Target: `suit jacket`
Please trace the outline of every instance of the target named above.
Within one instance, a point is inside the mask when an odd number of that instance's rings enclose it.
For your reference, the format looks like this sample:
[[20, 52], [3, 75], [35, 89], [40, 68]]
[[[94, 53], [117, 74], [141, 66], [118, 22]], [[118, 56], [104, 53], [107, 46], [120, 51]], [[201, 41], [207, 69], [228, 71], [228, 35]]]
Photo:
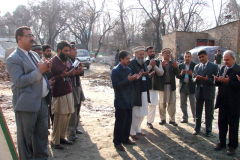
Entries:
[[131, 73], [131, 69], [128, 67], [127, 66], [125, 71], [121, 63], [120, 63], [112, 70], [111, 74], [111, 78], [112, 84], [114, 91], [114, 107], [120, 109], [132, 109], [134, 105], [133, 98], [134, 91], [132, 82], [128, 80], [127, 76]]
[[[134, 106], [142, 106], [142, 78], [138, 79], [140, 80], [135, 79], [133, 82], [134, 92]], [[146, 72], [147, 70], [146, 64], [141, 65], [138, 63], [136, 59], [133, 59], [130, 63], [130, 65], [129, 66], [132, 72], [132, 76], [134, 74], [138, 74], [143, 68], [143, 72]], [[146, 76], [147, 94], [148, 102], [150, 103], [149, 91], [148, 84], [148, 76]]]
[[[202, 74], [202, 63], [197, 64], [194, 69], [194, 75], [193, 82], [196, 82], [197, 86], [196, 85], [195, 95], [196, 99], [199, 99], [201, 83], [203, 86], [203, 96], [204, 100], [211, 100], [215, 98], [215, 86], [213, 74], [216, 75], [217, 75], [218, 71], [218, 66], [215, 64], [211, 62], [208, 62]], [[204, 77], [208, 76], [208, 81], [204, 81], [202, 80], [196, 81], [196, 75], [202, 75]]]
[[[171, 91], [175, 91], [176, 89], [176, 87], [175, 74], [176, 76], [179, 75], [180, 72], [178, 67], [176, 68], [175, 69], [172, 65], [172, 61], [169, 61], [170, 67], [169, 71], [170, 71], [169, 75], [170, 73], [171, 87]], [[163, 76], [160, 76], [159, 79], [159, 83], [160, 87], [159, 89], [160, 91], [164, 91], [165, 79], [165, 75], [166, 71], [165, 67], [164, 68], [163, 66], [164, 72]]]
[[[240, 83], [237, 78], [236, 75], [239, 75], [240, 77], [240, 66], [236, 64], [232, 68], [227, 71], [226, 75], [228, 75], [230, 79], [228, 83], [228, 84], [221, 82], [215, 82], [215, 85], [218, 86], [218, 92], [216, 100], [215, 109], [218, 108], [224, 107], [224, 105], [228, 106], [230, 114], [233, 115], [240, 114], [240, 105], [239, 107], [240, 99]], [[222, 66], [218, 74], [218, 76], [223, 76], [226, 66]]]
[[[189, 92], [190, 94], [194, 94], [195, 92], [196, 83], [194, 81], [193, 83], [192, 75], [189, 75]], [[181, 73], [176, 77], [179, 79], [180, 79], [180, 92], [182, 91], [182, 87], [184, 80], [185, 75], [182, 75]], [[189, 70], [195, 71], [194, 70], [194, 66], [195, 68], [196, 63], [191, 61], [190, 63]], [[180, 73], [183, 68], [184, 71], [186, 69], [185, 62], [183, 64], [182, 62], [179, 66], [179, 67]]]
[[29, 59], [21, 49], [18, 48], [7, 58], [6, 63], [7, 70], [10, 75], [12, 83], [11, 84], [13, 95], [12, 101], [14, 110], [17, 111], [37, 112], [39, 109], [41, 105], [42, 97], [42, 81], [43, 77], [42, 74], [39, 69], [35, 67]]

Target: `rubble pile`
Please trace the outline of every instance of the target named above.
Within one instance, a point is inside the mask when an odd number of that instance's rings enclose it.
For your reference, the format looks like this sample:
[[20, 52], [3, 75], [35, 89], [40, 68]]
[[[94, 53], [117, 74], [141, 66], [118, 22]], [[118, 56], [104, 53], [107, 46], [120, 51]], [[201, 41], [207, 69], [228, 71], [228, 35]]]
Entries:
[[5, 62], [0, 62], [0, 79], [3, 79], [5, 81], [10, 81], [10, 76], [7, 71]]

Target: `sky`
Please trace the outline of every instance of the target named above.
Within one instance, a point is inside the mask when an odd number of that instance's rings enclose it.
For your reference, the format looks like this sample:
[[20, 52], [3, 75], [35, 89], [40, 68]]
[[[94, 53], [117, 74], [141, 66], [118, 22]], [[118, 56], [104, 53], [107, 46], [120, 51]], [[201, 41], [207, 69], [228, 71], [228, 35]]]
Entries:
[[[22, 5], [27, 5], [29, 0], [0, 0], [3, 2], [0, 2], [0, 16], [2, 16], [6, 14], [7, 12], [11, 12], [12, 13], [17, 7], [19, 5], [24, 4]], [[214, 18], [213, 9], [212, 11], [211, 1], [213, 0], [206, 0], [209, 1], [209, 7], [206, 8], [206, 11], [204, 11], [203, 17], [208, 23], [215, 22]], [[220, 0], [214, 0], [214, 5], [216, 9], [216, 14], [218, 15], [220, 4]], [[127, 3], [135, 1], [137, 0], [125, 0], [125, 4], [129, 4]], [[223, 0], [223, 3], [227, 1], [229, 0]], [[238, 3], [240, 3], [240, 0], [237, 0]], [[110, 0], [114, 2], [116, 0]], [[100, 1], [98, 0], [97, 0], [98, 2]], [[110, 8], [110, 7], [111, 6], [107, 7]]]

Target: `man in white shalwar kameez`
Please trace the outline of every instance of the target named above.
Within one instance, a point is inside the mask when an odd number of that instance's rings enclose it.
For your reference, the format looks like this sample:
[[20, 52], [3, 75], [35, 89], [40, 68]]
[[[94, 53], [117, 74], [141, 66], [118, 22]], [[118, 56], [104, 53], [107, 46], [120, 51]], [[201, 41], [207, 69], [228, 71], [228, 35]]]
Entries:
[[159, 84], [160, 82], [159, 77], [163, 75], [164, 73], [161, 62], [157, 59], [155, 59], [155, 52], [153, 47], [152, 46], [148, 46], [146, 49], [146, 53], [148, 56], [146, 61], [145, 61], [147, 68], [149, 72], [155, 71], [157, 73], [153, 75], [153, 76], [149, 78], [148, 85], [149, 89], [150, 99], [151, 103], [149, 103], [148, 107], [147, 126], [151, 129], [153, 129], [153, 127], [152, 123], [154, 122], [156, 110], [156, 106], [158, 105], [158, 96], [160, 88]]

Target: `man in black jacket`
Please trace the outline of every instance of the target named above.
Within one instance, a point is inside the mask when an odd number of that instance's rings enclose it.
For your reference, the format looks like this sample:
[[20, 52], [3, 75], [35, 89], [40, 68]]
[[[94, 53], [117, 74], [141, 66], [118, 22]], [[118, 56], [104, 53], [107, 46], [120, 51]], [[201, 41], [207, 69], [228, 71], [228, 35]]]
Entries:
[[182, 118], [181, 123], [188, 123], [187, 102], [187, 97], [189, 97], [190, 104], [193, 117], [193, 118], [195, 122], [195, 88], [196, 84], [192, 79], [193, 71], [196, 64], [197, 63], [195, 63], [191, 61], [192, 57], [190, 52], [185, 52], [184, 56], [184, 60], [185, 62], [180, 64], [179, 67], [181, 73], [176, 77], [180, 79], [180, 106], [183, 113], [183, 117]]
[[219, 89], [218, 91], [215, 108], [219, 108], [218, 122], [219, 132], [219, 143], [215, 146], [214, 150], [220, 150], [226, 147], [226, 138], [229, 127], [229, 139], [227, 155], [231, 155], [235, 154], [235, 150], [238, 146], [238, 141], [239, 119], [239, 115], [240, 109], [239, 105], [240, 101], [240, 82], [238, 81], [238, 77], [240, 74], [240, 66], [235, 63], [235, 54], [232, 50], [228, 50], [224, 52], [224, 54], [223, 59], [225, 64], [226, 65], [222, 66], [217, 76], [214, 76], [215, 82]]
[[171, 49], [167, 48], [166, 48], [161, 51], [161, 52], [164, 59], [162, 63], [162, 66], [164, 70], [164, 74], [158, 79], [160, 79], [159, 83], [160, 87], [159, 98], [159, 111], [161, 122], [160, 120], [159, 124], [162, 125], [166, 123], [166, 108], [168, 108], [169, 120], [170, 118], [169, 123], [175, 126], [179, 125], [175, 122], [176, 104], [176, 87], [175, 76], [179, 75], [180, 72], [176, 61], [174, 62], [170, 61]]
[[[142, 74], [142, 77], [139, 77], [139, 79], [133, 81], [134, 91], [134, 104], [132, 116], [132, 124], [130, 133], [131, 137], [135, 139], [139, 139], [137, 135], [141, 135], [143, 136], [146, 134], [141, 131], [141, 124], [145, 116], [149, 115], [148, 114], [148, 102], [150, 102], [148, 84], [147, 82], [148, 78], [148, 74], [146, 66], [144, 62], [144, 54], [145, 48], [141, 46], [134, 48], [133, 49], [133, 53], [134, 51], [136, 58], [131, 61], [129, 66], [131, 69], [133, 74]], [[155, 72], [151, 73], [154, 74], [154, 73]]]

